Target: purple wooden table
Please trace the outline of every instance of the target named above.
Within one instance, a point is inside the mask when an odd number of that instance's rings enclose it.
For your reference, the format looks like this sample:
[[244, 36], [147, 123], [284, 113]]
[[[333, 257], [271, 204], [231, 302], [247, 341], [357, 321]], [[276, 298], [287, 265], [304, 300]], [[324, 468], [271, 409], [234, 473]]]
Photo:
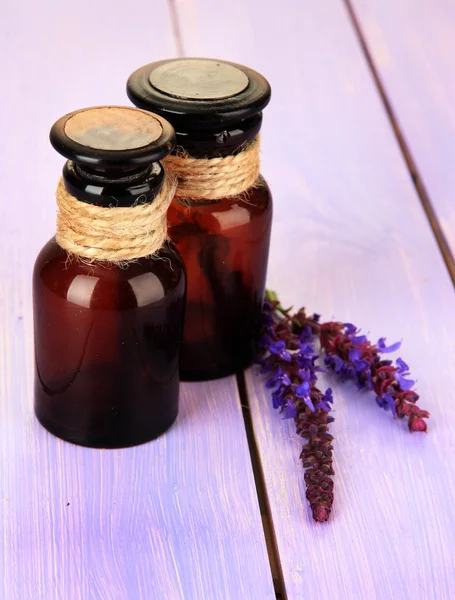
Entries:
[[[455, 140], [455, 11], [450, 0], [344, 0], [264, 2], [260, 0], [140, 0], [128, 7], [114, 2], [82, 0], [72, 5], [55, 0], [33, 3], [17, 0], [2, 7], [0, 34], [3, 92], [1, 97], [0, 310], [0, 599], [4, 600], [197, 600], [310, 599], [455, 599], [455, 368], [455, 296], [450, 273], [455, 274], [455, 221], [453, 215]], [[246, 374], [246, 394], [239, 390], [235, 378], [182, 386], [182, 409], [175, 427], [158, 441], [133, 449], [108, 451], [80, 448], [53, 438], [36, 423], [32, 410], [33, 350], [30, 279], [34, 257], [55, 228], [54, 190], [63, 162], [46, 141], [50, 124], [65, 112], [88, 105], [126, 103], [124, 83], [131, 70], [146, 62], [180, 54], [213, 56], [245, 63], [265, 73], [275, 92], [265, 116], [262, 166], [275, 194], [275, 215], [269, 282], [285, 301], [364, 326], [373, 337], [404, 338], [403, 353], [417, 378], [423, 406], [432, 412], [429, 435], [410, 435], [402, 423], [379, 411], [371, 398], [359, 397], [350, 386], [340, 387], [327, 377], [335, 392], [335, 507], [329, 524], [313, 524], [304, 496], [303, 473], [298, 460], [301, 444], [290, 423], [275, 413], [254, 368]]]

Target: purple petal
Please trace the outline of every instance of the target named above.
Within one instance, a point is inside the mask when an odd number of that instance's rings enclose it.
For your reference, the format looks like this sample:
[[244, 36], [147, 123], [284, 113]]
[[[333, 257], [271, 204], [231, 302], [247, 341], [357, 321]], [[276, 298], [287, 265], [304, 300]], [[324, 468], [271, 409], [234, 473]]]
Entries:
[[303, 343], [309, 343], [311, 342], [313, 337], [313, 333], [311, 327], [308, 325], [303, 328], [301, 333], [300, 336], [300, 341]]
[[333, 392], [331, 388], [329, 388], [331, 387], [327, 388], [325, 393], [324, 396], [325, 401], [328, 402], [333, 403]]
[[355, 370], [351, 367], [349, 366], [345, 366], [347, 367], [344, 367], [340, 373], [340, 374], [345, 380], [353, 378], [355, 378], [356, 374]]
[[315, 410], [315, 408], [311, 399], [309, 396], [307, 396], [303, 398], [303, 399], [305, 403], [308, 407], [313, 413]]
[[303, 358], [312, 356], [314, 353], [314, 351], [311, 345], [307, 344], [301, 344], [300, 347], [300, 354], [301, 352]]
[[287, 374], [283, 374], [281, 380], [282, 380], [282, 384], [287, 387], [291, 385], [291, 380]]
[[373, 384], [371, 372], [370, 370], [363, 372], [364, 378], [365, 376], [364, 386], [371, 390], [373, 389]]
[[357, 360], [353, 362], [354, 369], [355, 369], [357, 373], [359, 373], [365, 370], [371, 366], [367, 360]]
[[356, 345], [359, 345], [364, 343], [367, 341], [367, 337], [365, 335], [362, 335], [358, 336], [352, 336], [351, 339], [352, 343]]
[[376, 395], [375, 401], [376, 399], [376, 402], [380, 408], [384, 408], [386, 407], [386, 403], [385, 402], [381, 397], [377, 396]]
[[395, 413], [396, 415], [395, 403], [393, 398], [390, 394], [384, 393], [383, 396], [383, 406], [386, 410], [390, 409], [394, 415]]
[[398, 368], [398, 373], [402, 374], [409, 373], [409, 368], [407, 364], [400, 358], [399, 357], [396, 361], [396, 364]]
[[279, 341], [274, 342], [270, 345], [269, 349], [272, 354], [278, 355], [286, 349], [285, 342], [282, 340], [277, 340]]
[[309, 381], [311, 378], [311, 373], [309, 369], [300, 369], [298, 373], [298, 374], [302, 381]]
[[269, 345], [269, 349], [270, 353], [274, 355], [287, 362], [291, 362], [292, 359], [290, 353], [286, 350], [286, 346], [284, 340], [279, 340]]
[[310, 388], [310, 385], [308, 381], [303, 381], [300, 385], [296, 387], [295, 392], [296, 395], [302, 398], [306, 395], [307, 395]]
[[293, 401], [288, 401], [284, 407], [283, 410], [283, 415], [285, 419], [291, 418], [295, 418], [297, 415], [297, 410], [292, 402]]
[[333, 358], [333, 367], [335, 371], [335, 372], [339, 372], [345, 365], [345, 363], [342, 358], [336, 355], [334, 355]]
[[278, 392], [274, 392], [272, 395], [272, 399], [273, 407], [274, 409], [278, 409], [279, 407], [283, 405], [283, 401], [282, 394]]
[[358, 361], [361, 357], [361, 351], [357, 348], [351, 348], [349, 351], [349, 359], [351, 362]]
[[330, 404], [333, 403], [333, 396], [332, 389], [328, 387], [325, 393], [321, 398], [318, 403], [317, 408], [319, 408], [326, 411], [326, 412], [330, 412], [331, 408]]
[[395, 375], [396, 379], [400, 386], [402, 390], [410, 390], [415, 385], [415, 381], [402, 377], [400, 374], [396, 373]]
[[277, 385], [278, 381], [279, 380], [275, 377], [272, 377], [266, 381], [265, 387], [269, 389], [273, 388]]
[[347, 334], [355, 334], [357, 330], [357, 329], [353, 324], [349, 323], [344, 323], [344, 325]]
[[305, 357], [301, 352], [297, 352], [299, 353], [295, 354], [295, 359], [299, 366], [302, 368], [306, 369], [311, 368], [311, 360], [307, 357]]
[[281, 361], [282, 360], [286, 362], [291, 362], [292, 360], [292, 358], [289, 352], [285, 351], [280, 354]]
[[386, 338], [380, 338], [378, 341], [377, 345], [378, 349], [381, 353], [389, 353], [394, 352], [399, 349], [401, 345], [401, 341], [395, 343], [389, 346], [386, 346]]
[[318, 402], [317, 408], [320, 409], [324, 410], [326, 412], [330, 412], [331, 408], [329, 404], [322, 399]]

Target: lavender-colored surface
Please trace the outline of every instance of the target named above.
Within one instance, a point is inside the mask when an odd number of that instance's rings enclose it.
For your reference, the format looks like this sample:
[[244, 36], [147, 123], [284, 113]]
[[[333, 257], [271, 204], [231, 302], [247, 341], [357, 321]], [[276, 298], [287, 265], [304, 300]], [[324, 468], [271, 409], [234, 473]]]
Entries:
[[[455, 391], [454, 355], [455, 351], [455, 298], [451, 282], [418, 199], [342, 1], [276, 3], [198, 0], [191, 3], [179, 2], [184, 50], [191, 55], [208, 54], [248, 63], [268, 76], [275, 91], [271, 106], [266, 110], [263, 139], [263, 172], [269, 178], [275, 198], [275, 214], [269, 286], [279, 291], [285, 305], [299, 305], [364, 326], [374, 340], [385, 334], [391, 341], [404, 337], [402, 356], [409, 361], [422, 397], [421, 405], [432, 412], [429, 436], [408, 433], [404, 423], [379, 410], [372, 396], [358, 396], [353, 388], [335, 385], [335, 507], [330, 523], [321, 526], [312, 522], [304, 496], [303, 472], [298, 460], [302, 442], [293, 434], [293, 422], [281, 422], [253, 369], [247, 376], [252, 413], [288, 599], [320, 598], [369, 599], [455, 599], [455, 508], [452, 500], [455, 489]], [[406, 31], [405, 15], [413, 13], [409, 2], [396, 29]]]
[[[34, 421], [32, 410], [33, 352], [30, 277], [34, 257], [55, 226], [54, 190], [63, 160], [47, 144], [50, 123], [67, 111], [87, 105], [126, 102], [124, 80], [136, 66], [183, 51], [188, 55], [207, 55], [246, 63], [270, 77], [275, 96], [265, 114], [262, 166], [274, 192], [276, 206], [269, 283], [285, 301], [356, 323], [376, 337], [404, 338], [402, 355], [411, 365], [424, 406], [432, 412], [429, 436], [408, 434], [404, 425], [378, 409], [371, 397], [360, 397], [350, 388], [336, 386], [335, 441], [336, 501], [331, 521], [323, 526], [312, 523], [304, 496], [303, 473], [298, 463], [301, 442], [273, 410], [254, 369], [246, 375], [253, 421], [288, 599], [455, 599], [454, 414], [455, 299], [453, 288], [385, 114], [342, 0], [263, 2], [259, 0], [183, 0], [121, 4], [83, 0], [74, 5], [48, 0], [35, 4], [20, 0], [1, 8], [0, 34], [3, 93], [1, 97], [0, 306], [0, 596], [2, 600], [156, 599], [259, 600], [275, 597], [235, 379], [182, 386], [182, 411], [175, 427], [158, 441], [130, 450], [101, 451], [79, 448], [53, 438]], [[449, 215], [454, 141], [449, 100], [453, 82], [443, 49], [451, 47], [455, 16], [450, 2], [428, 2], [355, 0], [370, 45], [422, 174], [450, 238], [455, 229]]]
[[453, 257], [455, 254], [455, 15], [455, 3], [451, 0], [350, 0], [357, 17], [398, 122], [403, 133], [450, 247]]
[[2, 7], [0, 54], [3, 87], [1, 99], [0, 338], [0, 599], [5, 600], [94, 600], [275, 598], [242, 414], [234, 377], [209, 384], [183, 386], [180, 417], [171, 431], [157, 441], [134, 449], [107, 451], [79, 448], [52, 437], [34, 421], [32, 405], [33, 352], [30, 279], [34, 257], [55, 228], [55, 187], [64, 161], [48, 144], [48, 131], [53, 121], [67, 111], [94, 104], [127, 103], [124, 87], [127, 76], [137, 65], [176, 53], [166, 2], [136, 2], [129, 7], [114, 2], [81, 0], [75, 4], [49, 0], [40, 3], [14, 2]]

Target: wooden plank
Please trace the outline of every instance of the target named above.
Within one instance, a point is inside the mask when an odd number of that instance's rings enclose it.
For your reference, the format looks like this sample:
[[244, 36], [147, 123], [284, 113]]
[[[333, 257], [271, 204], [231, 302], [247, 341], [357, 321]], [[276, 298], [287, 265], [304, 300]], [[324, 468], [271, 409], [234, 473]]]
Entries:
[[188, 55], [207, 55], [245, 63], [269, 76], [273, 90], [272, 104], [266, 109], [263, 133], [263, 171], [270, 182], [275, 198], [275, 216], [268, 286], [279, 291], [286, 306], [306, 304], [309, 309], [360, 325], [375, 339], [385, 334], [390, 340], [404, 338], [402, 353], [417, 378], [422, 406], [432, 411], [429, 436], [409, 434], [404, 424], [377, 408], [373, 398], [361, 397], [349, 385], [340, 386], [327, 376], [335, 391], [336, 504], [330, 522], [321, 526], [312, 522], [304, 495], [303, 473], [298, 461], [301, 445], [290, 422], [281, 421], [254, 370], [246, 375], [254, 424], [288, 599], [374, 599], [449, 598], [453, 594], [455, 541], [452, 533], [455, 513], [451, 499], [455, 491], [455, 464], [452, 458], [455, 421], [453, 356], [455, 351], [455, 299], [451, 283], [342, 2], [267, 2], [234, 0], [194, 0], [190, 3], [178, 1], [184, 48]]
[[353, 9], [398, 124], [407, 144], [418, 175], [423, 182], [452, 254], [452, 277], [455, 273], [455, 209], [453, 203], [455, 188], [455, 100], [455, 4], [449, 0], [404, 0], [397, 2], [390, 0], [349, 0]]
[[127, 450], [95, 450], [77, 447], [54, 438], [38, 425], [32, 413], [33, 350], [31, 300], [31, 273], [34, 257], [55, 228], [55, 187], [64, 161], [51, 149], [47, 136], [52, 121], [71, 109], [106, 103], [127, 103], [124, 84], [129, 73], [139, 65], [175, 52], [166, 2], [136, 2], [131, 11], [115, 3], [84, 0], [73, 5], [47, 0], [43, 4], [18, 1], [2, 8], [1, 56], [4, 91], [2, 96], [1, 127], [2, 189], [0, 231], [0, 579], [0, 598], [7, 600], [75, 600], [176, 599], [275, 598], [245, 431], [234, 377], [204, 385], [185, 385], [182, 390], [181, 411], [176, 424], [167, 435], [150, 444]]

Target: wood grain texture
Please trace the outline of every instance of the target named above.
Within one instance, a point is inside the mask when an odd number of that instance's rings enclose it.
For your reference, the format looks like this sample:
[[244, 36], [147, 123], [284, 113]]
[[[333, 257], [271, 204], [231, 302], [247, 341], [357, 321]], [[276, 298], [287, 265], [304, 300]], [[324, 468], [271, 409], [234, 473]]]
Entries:
[[279, 291], [285, 305], [306, 305], [310, 310], [358, 324], [375, 340], [384, 334], [392, 341], [404, 337], [401, 355], [410, 363], [424, 407], [432, 412], [429, 435], [410, 435], [402, 422], [379, 410], [371, 396], [360, 396], [348, 385], [340, 386], [327, 376], [335, 391], [335, 436], [336, 500], [331, 522], [319, 526], [312, 521], [304, 495], [303, 471], [299, 465], [300, 441], [294, 434], [293, 425], [274, 412], [259, 376], [253, 371], [247, 375], [253, 422], [261, 459], [288, 599], [446, 599], [455, 597], [454, 535], [455, 509], [452, 500], [455, 490], [455, 407], [454, 403], [455, 303], [453, 288], [408, 173], [342, 2], [282, 1], [279, 5], [257, 1], [223, 0], [215, 4], [208, 0], [177, 1], [185, 51], [189, 55], [206, 55], [248, 64], [270, 78], [273, 90], [271, 106], [264, 111], [263, 144], [263, 171], [270, 183], [275, 199], [275, 216], [268, 286]]
[[33, 352], [30, 273], [37, 252], [55, 230], [55, 187], [64, 162], [48, 143], [48, 131], [54, 120], [70, 110], [90, 105], [127, 103], [125, 87], [126, 77], [137, 66], [175, 53], [166, 2], [137, 2], [128, 10], [121, 4], [83, 0], [74, 5], [49, 0], [36, 4], [20, 0], [2, 7], [0, 58], [2, 62], [3, 93], [1, 98], [0, 303], [0, 597], [5, 600], [109, 600], [275, 598], [242, 416], [234, 378], [207, 384], [184, 385], [178, 422], [167, 435], [150, 444], [127, 450], [93, 450], [74, 446], [50, 436], [34, 419], [32, 406]]
[[399, 126], [405, 138], [419, 175], [423, 181], [452, 253], [452, 265], [455, 252], [455, 210], [453, 199], [455, 192], [455, 72], [455, 4], [450, 0], [402, 0], [398, 2], [391, 0], [349, 0], [363, 32], [364, 37]]

